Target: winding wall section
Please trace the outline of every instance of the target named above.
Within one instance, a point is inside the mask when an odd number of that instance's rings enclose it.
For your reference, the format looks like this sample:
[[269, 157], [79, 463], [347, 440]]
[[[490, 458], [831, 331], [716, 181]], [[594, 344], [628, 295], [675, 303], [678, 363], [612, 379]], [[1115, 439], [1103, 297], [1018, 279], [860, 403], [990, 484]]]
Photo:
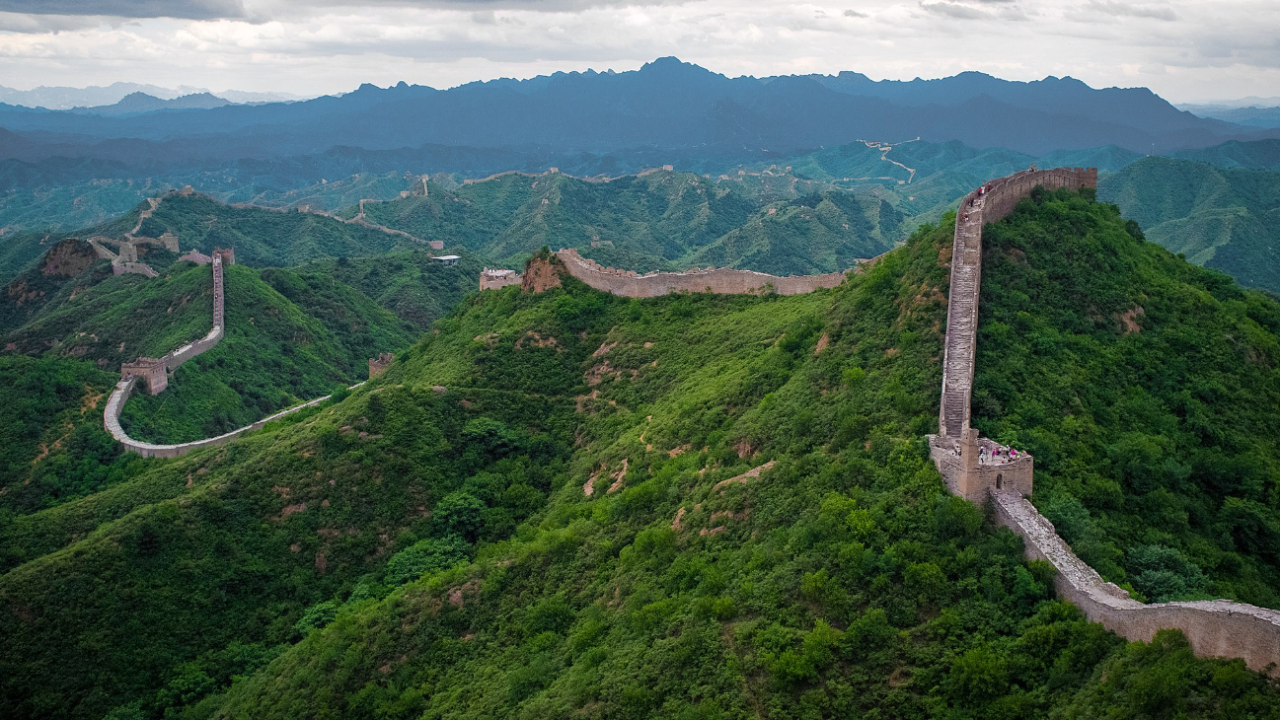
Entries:
[[[108, 399], [104, 412], [104, 427], [126, 450], [148, 457], [176, 457], [200, 448], [220, 445], [239, 435], [261, 428], [267, 423], [329, 399], [327, 395], [277, 413], [251, 424], [218, 436], [180, 444], [155, 444], [135, 440], [126, 433], [120, 423], [120, 416], [127, 401], [142, 378], [136, 375], [127, 374], [120, 380]], [[222, 254], [215, 253], [212, 260], [214, 298], [212, 312], [213, 326], [209, 333], [199, 340], [182, 346], [161, 358], [165, 372], [171, 372], [179, 366], [216, 346], [224, 335], [224, 291]], [[364, 384], [359, 382], [354, 388]]]
[[819, 289], [836, 287], [844, 280], [845, 272], [798, 276], [776, 276], [752, 271], [723, 268], [704, 270], [692, 270], [680, 273], [658, 272], [644, 274], [604, 267], [593, 261], [582, 257], [575, 249], [561, 249], [556, 254], [571, 275], [593, 288], [620, 296], [640, 298], [659, 297], [675, 292], [708, 292], [720, 294], [759, 294], [771, 286], [778, 295], [805, 294]]
[[996, 444], [977, 437], [970, 424], [981, 270], [983, 224], [1003, 219], [1035, 186], [1080, 188], [1096, 186], [1096, 169], [1066, 169], [1027, 171], [994, 181], [962, 199], [955, 226], [940, 415], [940, 435], [930, 437], [932, 457], [952, 492], [980, 502], [991, 496], [996, 520], [1023, 538], [1028, 558], [1049, 561], [1057, 571], [1055, 585], [1059, 596], [1076, 604], [1090, 620], [1131, 641], [1149, 641], [1159, 629], [1180, 628], [1198, 656], [1240, 657], [1250, 669], [1276, 674], [1280, 658], [1280, 612], [1227, 600], [1146, 604], [1131, 599], [1126, 591], [1107, 581], [1076, 556], [1025, 496], [1031, 494], [1033, 462], [1030, 456], [1009, 464], [994, 463], [987, 452]]

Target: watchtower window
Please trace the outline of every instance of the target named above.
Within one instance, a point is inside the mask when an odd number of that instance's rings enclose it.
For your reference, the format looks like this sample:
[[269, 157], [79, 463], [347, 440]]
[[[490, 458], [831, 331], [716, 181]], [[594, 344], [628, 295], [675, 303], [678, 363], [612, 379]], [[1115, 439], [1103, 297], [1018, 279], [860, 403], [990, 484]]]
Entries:
[[996, 478], [996, 486], [997, 490], [1002, 489], [1002, 474], [998, 474]]

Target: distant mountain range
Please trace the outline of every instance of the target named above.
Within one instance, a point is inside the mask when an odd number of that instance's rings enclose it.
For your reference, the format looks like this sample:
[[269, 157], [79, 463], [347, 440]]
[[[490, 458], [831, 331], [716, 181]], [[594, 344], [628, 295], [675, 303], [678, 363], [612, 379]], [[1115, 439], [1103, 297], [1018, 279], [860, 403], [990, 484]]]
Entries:
[[1183, 254], [1193, 263], [1227, 272], [1242, 284], [1267, 289], [1280, 295], [1280, 172], [1226, 165], [1226, 169], [1199, 162], [1151, 157], [1133, 163], [1119, 173], [1103, 177], [1098, 190], [1099, 199], [1118, 204], [1124, 216], [1138, 221], [1149, 239], [1174, 252]]
[[90, 107], [73, 107], [72, 112], [91, 115], [120, 117], [167, 110], [208, 109], [233, 104], [229, 101], [207, 92], [185, 95], [170, 99], [164, 99], [141, 92], [133, 92], [113, 104]]
[[896, 142], [918, 138], [935, 142], [957, 140], [978, 148], [999, 147], [1034, 155], [1112, 145], [1144, 154], [1215, 145], [1225, 141], [1280, 137], [1280, 131], [1202, 118], [1176, 108], [1147, 89], [1094, 89], [1072, 78], [1049, 78], [1034, 82], [1011, 82], [972, 72], [938, 80], [874, 81], [861, 74], [729, 78], [675, 58], [660, 58], [635, 71], [561, 73], [524, 80], [477, 82], [446, 90], [402, 84], [384, 89], [365, 84], [352, 93], [299, 102], [227, 106], [179, 113], [147, 113], [126, 118], [0, 105], [0, 126], [42, 142], [59, 144], [76, 157], [108, 159], [127, 141], [126, 155], [140, 162], [220, 161], [317, 153], [339, 146], [378, 151], [428, 146], [537, 149], [553, 153], [609, 153], [649, 149], [673, 155], [695, 151], [700, 156], [796, 153], [865, 139]]
[[1242, 107], [1238, 107], [1222, 105], [1192, 105], [1183, 108], [1202, 117], [1212, 118], [1243, 125], [1266, 128], [1275, 128], [1280, 127], [1280, 107], [1251, 105]]

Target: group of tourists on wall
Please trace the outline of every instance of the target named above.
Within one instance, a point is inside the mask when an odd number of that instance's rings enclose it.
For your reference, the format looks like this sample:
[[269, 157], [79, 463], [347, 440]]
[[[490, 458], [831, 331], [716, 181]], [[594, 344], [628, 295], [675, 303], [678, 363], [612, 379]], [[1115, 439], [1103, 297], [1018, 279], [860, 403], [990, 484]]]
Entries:
[[[968, 206], [973, 207], [976, 203], [978, 198], [984, 196], [990, 185], [982, 185], [978, 190], [976, 195], [968, 199]], [[969, 217], [968, 211], [961, 214], [962, 221], [968, 221]]]
[[993, 451], [983, 446], [979, 448], [979, 462], [983, 464], [1003, 464], [1020, 459], [1020, 453], [1015, 449], [1009, 446], [996, 446]]

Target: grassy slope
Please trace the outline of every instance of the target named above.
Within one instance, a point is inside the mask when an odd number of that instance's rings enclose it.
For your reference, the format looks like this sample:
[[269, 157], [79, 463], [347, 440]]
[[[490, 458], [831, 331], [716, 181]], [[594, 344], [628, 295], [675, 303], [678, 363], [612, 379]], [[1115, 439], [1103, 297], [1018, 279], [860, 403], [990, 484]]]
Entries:
[[0, 395], [0, 442], [6, 450], [0, 466], [0, 527], [10, 529], [10, 514], [30, 513], [74, 498], [96, 493], [124, 480], [138, 469], [140, 458], [122, 456], [118, 446], [101, 427], [101, 413], [107, 397], [119, 375], [102, 370], [89, 362], [75, 359], [4, 356], [0, 358], [0, 385], [6, 389]]
[[[228, 330], [220, 346], [178, 370], [168, 390], [156, 397], [139, 394], [126, 407], [124, 426], [139, 438], [163, 442], [196, 439], [240, 427], [300, 400], [315, 397], [365, 376], [367, 358], [409, 344], [409, 327], [355, 289], [318, 274], [300, 276], [287, 270], [258, 271], [241, 265], [227, 268], [226, 281]], [[212, 291], [209, 268], [182, 263], [168, 275], [153, 279], [132, 275], [108, 277], [87, 288], [68, 282], [48, 300], [33, 320], [3, 337], [13, 352], [68, 359], [79, 358], [113, 370], [139, 355], [159, 356], [207, 333], [211, 322]]]
[[1199, 162], [1148, 157], [1101, 181], [1099, 197], [1119, 205], [1123, 212], [1137, 221], [1150, 239], [1200, 265], [1224, 271], [1245, 285], [1280, 292], [1280, 198], [1280, 173], [1262, 170], [1221, 169]]
[[1280, 403], [1280, 304], [1256, 291], [1242, 291], [1223, 275], [1194, 267], [1125, 231], [1114, 208], [1064, 194], [1040, 208], [1027, 207], [988, 231], [975, 396], [976, 424], [993, 437], [1029, 448], [1037, 458], [1037, 502], [1082, 556], [1106, 576], [1157, 600], [1215, 596], [1280, 607], [1280, 516], [1280, 450], [1274, 441]]
[[[227, 326], [223, 341], [215, 348], [177, 369], [166, 392], [154, 396], [139, 394], [128, 403], [121, 424], [133, 437], [159, 442], [182, 442], [220, 434], [257, 420], [273, 412], [367, 377], [367, 358], [406, 345], [412, 336], [402, 322], [367, 298], [345, 285], [329, 282], [318, 287], [307, 284], [307, 280], [282, 269], [269, 275], [269, 285], [251, 268], [233, 266], [226, 269], [225, 281]], [[207, 331], [208, 314], [199, 336]], [[289, 294], [286, 298], [272, 284]]]
[[[637, 302], [594, 293], [577, 283], [534, 297], [512, 288], [477, 296], [396, 363], [384, 378], [347, 398], [221, 449], [155, 464], [137, 480], [29, 518], [3, 549], [27, 561], [0, 578], [0, 631], [10, 642], [0, 661], [0, 711], [16, 717], [160, 716], [166, 709], [193, 717], [626, 717], [808, 716], [1091, 717], [1103, 706], [1115, 717], [1276, 717], [1276, 693], [1237, 663], [1195, 661], [1175, 635], [1150, 646], [1126, 646], [1050, 597], [1045, 566], [1023, 563], [1017, 538], [985, 524], [977, 508], [947, 496], [919, 438], [935, 426], [949, 233], [945, 227], [924, 234], [837, 290], [786, 298], [678, 296]], [[771, 460], [774, 468], [747, 482], [716, 485]], [[1080, 224], [1054, 226], [1069, 239]]]

